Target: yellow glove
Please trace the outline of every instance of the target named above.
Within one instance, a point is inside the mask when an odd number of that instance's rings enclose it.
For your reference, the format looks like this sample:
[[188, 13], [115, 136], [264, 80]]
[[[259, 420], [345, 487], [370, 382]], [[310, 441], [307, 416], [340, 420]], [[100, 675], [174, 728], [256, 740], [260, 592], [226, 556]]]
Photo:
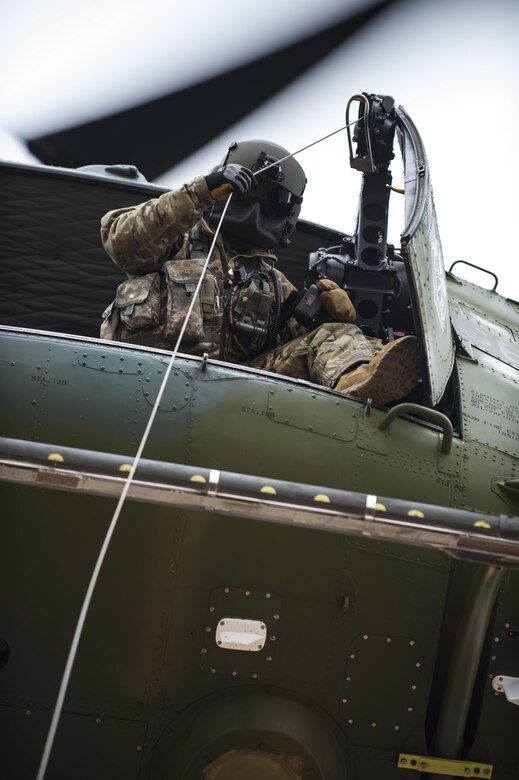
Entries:
[[339, 322], [355, 322], [356, 318], [356, 311], [346, 291], [339, 287], [337, 283], [329, 279], [319, 279], [316, 284], [320, 292], [320, 298], [326, 311], [333, 320]]

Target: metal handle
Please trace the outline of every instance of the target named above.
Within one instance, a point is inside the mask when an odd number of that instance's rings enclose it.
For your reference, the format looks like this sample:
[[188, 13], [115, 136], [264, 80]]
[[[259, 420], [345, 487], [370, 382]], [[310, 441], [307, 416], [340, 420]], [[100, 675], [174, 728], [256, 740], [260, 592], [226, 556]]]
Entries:
[[497, 287], [498, 283], [498, 278], [495, 273], [470, 262], [463, 260], [457, 260], [451, 264], [449, 269], [449, 273], [453, 273], [453, 268], [458, 264], [462, 264], [467, 265], [471, 267], [489, 275], [493, 277], [495, 281], [492, 289], [491, 287], [491, 291], [495, 291]]
[[416, 414], [440, 426], [443, 431], [443, 437], [441, 449], [442, 453], [448, 455], [451, 451], [453, 435], [453, 426], [449, 419], [442, 413], [436, 410], [427, 408], [415, 403], [404, 403], [396, 406], [391, 409], [379, 426], [380, 431], [388, 428], [395, 419], [405, 414]]
[[[350, 157], [350, 163], [351, 167], [356, 168], [361, 171], [374, 173], [376, 169], [373, 158], [370, 129], [369, 126], [370, 103], [365, 94], [352, 96], [348, 102], [346, 110], [346, 125]], [[364, 121], [364, 128], [366, 135], [369, 166], [365, 161], [358, 160], [357, 165], [353, 165], [353, 161], [358, 159], [353, 154], [353, 150], [350, 129], [351, 124], [355, 124], [360, 121]], [[350, 107], [353, 100], [364, 104], [364, 115], [354, 122], [350, 123], [349, 118]]]

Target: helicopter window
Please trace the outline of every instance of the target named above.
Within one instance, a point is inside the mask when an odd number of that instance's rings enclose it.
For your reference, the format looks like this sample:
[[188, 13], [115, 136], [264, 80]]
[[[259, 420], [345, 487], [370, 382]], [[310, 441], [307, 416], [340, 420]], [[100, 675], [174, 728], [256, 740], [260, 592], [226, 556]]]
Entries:
[[218, 646], [225, 649], [237, 650], [251, 652], [258, 652], [264, 647], [266, 640], [266, 625], [260, 621], [251, 619], [231, 617], [224, 617], [218, 623], [215, 634], [215, 640]]

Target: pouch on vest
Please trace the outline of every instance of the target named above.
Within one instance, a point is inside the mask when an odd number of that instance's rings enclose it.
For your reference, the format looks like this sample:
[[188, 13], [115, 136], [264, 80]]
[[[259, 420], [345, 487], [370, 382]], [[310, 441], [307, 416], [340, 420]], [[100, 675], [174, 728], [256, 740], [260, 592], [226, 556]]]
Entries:
[[102, 321], [100, 329], [100, 338], [108, 340], [119, 340], [120, 334], [120, 315], [119, 311], [115, 306], [115, 299], [107, 306], [102, 315]]
[[115, 306], [120, 312], [122, 325], [130, 330], [134, 330], [158, 325], [160, 318], [160, 273], [151, 273], [145, 275], [128, 279], [119, 286], [116, 293]]
[[233, 324], [232, 329], [243, 351], [247, 353], [249, 357], [256, 357], [262, 351], [267, 340], [270, 324], [273, 299], [268, 280], [268, 275], [263, 272], [252, 271], [246, 274], [243, 280], [234, 287], [231, 298], [230, 307], [232, 311]]
[[[171, 260], [166, 262], [163, 267], [167, 282], [168, 288], [166, 323], [165, 335], [168, 339], [175, 340], [179, 335], [191, 304], [193, 295], [204, 266], [204, 259], [187, 259], [185, 260]], [[204, 337], [201, 301], [199, 296], [195, 303], [185, 330], [182, 343], [195, 343], [201, 341]]]

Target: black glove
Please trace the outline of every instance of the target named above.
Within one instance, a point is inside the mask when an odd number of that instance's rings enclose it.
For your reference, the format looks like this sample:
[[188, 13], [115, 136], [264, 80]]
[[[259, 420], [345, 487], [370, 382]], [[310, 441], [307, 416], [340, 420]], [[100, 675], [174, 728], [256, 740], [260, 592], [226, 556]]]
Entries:
[[248, 168], [232, 163], [228, 165], [208, 174], [205, 178], [212, 198], [216, 200], [223, 200], [233, 191], [240, 195], [244, 195], [254, 188], [256, 184], [255, 178], [252, 172]]

